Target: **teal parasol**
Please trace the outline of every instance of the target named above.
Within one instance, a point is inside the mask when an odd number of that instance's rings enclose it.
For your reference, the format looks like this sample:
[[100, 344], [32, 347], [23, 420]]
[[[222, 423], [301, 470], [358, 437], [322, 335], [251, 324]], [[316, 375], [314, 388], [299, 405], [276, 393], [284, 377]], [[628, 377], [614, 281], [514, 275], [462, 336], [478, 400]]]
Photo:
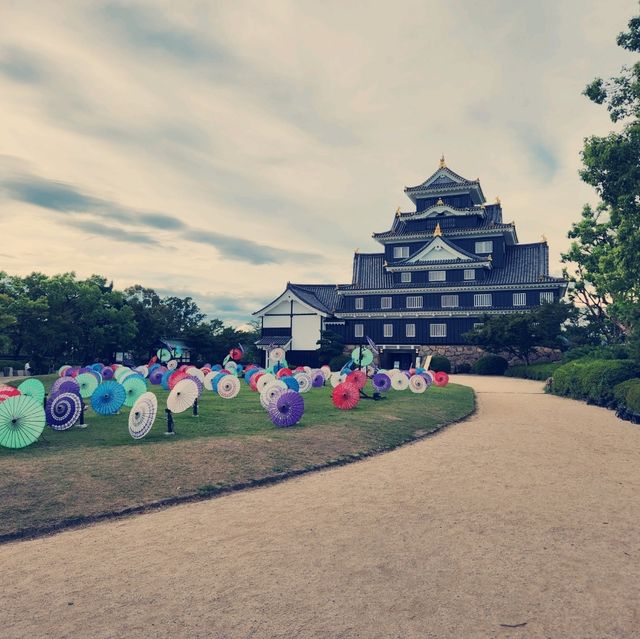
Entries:
[[29, 396], [41, 403], [44, 401], [45, 393], [45, 388], [43, 384], [40, 380], [33, 378], [29, 378], [23, 382], [18, 386], [18, 390], [24, 395]]
[[18, 395], [9, 398], [0, 404], [0, 445], [9, 448], [23, 448], [37, 441], [45, 426], [45, 413], [42, 404], [32, 397], [25, 395]]

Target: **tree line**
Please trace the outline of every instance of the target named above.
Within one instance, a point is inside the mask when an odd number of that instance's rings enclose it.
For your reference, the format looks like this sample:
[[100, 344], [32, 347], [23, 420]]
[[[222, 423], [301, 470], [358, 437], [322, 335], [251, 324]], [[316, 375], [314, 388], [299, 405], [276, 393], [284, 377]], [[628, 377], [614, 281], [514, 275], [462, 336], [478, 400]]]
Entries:
[[209, 320], [191, 297], [160, 296], [152, 289], [137, 285], [118, 291], [102, 276], [94, 275], [82, 281], [73, 272], [50, 276], [40, 273], [33, 273], [24, 277], [12, 275], [0, 271], [0, 352], [7, 358], [27, 359], [39, 373], [64, 363], [80, 364], [95, 361], [110, 362], [116, 352], [130, 352], [136, 362], [145, 362], [156, 351], [162, 338], [180, 338], [192, 345], [192, 360], [220, 362], [231, 348], [241, 343], [249, 350], [247, 357], [256, 357], [253, 348], [257, 333], [237, 330], [216, 318]]

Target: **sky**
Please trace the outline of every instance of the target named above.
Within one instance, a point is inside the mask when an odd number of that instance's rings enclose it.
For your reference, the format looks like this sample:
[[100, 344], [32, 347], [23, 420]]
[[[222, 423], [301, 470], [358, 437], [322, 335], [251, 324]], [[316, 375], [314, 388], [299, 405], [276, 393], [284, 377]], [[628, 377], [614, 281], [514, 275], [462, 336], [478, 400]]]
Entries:
[[380, 250], [370, 234], [389, 229], [396, 209], [413, 210], [402, 189], [421, 183], [436, 170], [442, 153], [451, 169], [469, 179], [479, 178], [489, 203], [500, 197], [505, 221], [515, 221], [520, 242], [550, 241], [551, 273], [560, 274], [559, 254], [568, 247], [566, 232], [595, 194], [578, 179], [583, 138], [613, 129], [605, 109], [589, 102], [580, 92], [596, 76], [609, 77], [634, 58], [615, 45], [615, 37], [638, 11], [637, 0], [536, 0], [347, 2], [294, 0], [214, 2], [199, 1], [105, 2], [2, 0], [0, 30], [0, 269], [12, 274], [76, 272], [79, 277], [102, 274], [120, 289], [138, 283], [167, 295], [192, 296], [207, 314], [239, 326], [286, 287], [286, 283], [348, 283], [354, 253]]

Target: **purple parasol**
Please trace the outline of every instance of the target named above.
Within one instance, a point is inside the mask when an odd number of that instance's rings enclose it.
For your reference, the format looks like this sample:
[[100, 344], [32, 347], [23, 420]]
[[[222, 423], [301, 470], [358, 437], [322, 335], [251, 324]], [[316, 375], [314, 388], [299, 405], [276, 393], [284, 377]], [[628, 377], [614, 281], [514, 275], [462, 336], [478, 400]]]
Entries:
[[189, 379], [193, 381], [196, 385], [198, 390], [198, 396], [199, 398], [202, 394], [204, 387], [204, 385], [202, 381], [197, 377], [193, 375], [186, 375], [185, 379]]
[[113, 369], [109, 367], [105, 367], [102, 371], [102, 376], [103, 380], [110, 380], [114, 377], [114, 373]]
[[156, 385], [160, 384], [163, 376], [166, 371], [163, 367], [158, 366], [151, 371], [148, 378], [151, 384]]
[[315, 388], [323, 387], [325, 380], [324, 376], [322, 372], [318, 372], [313, 375], [312, 380], [312, 386]]
[[372, 376], [372, 383], [375, 389], [380, 392], [385, 392], [389, 390], [391, 386], [391, 379], [387, 374], [383, 373], [378, 373]]
[[61, 391], [70, 392], [70, 391], [79, 393], [79, 385], [77, 381], [73, 378], [65, 377], [60, 377], [53, 382], [50, 389], [50, 393], [53, 394]]
[[49, 426], [55, 430], [65, 430], [71, 427], [76, 422], [79, 417], [81, 412], [82, 400], [77, 392], [61, 392], [51, 395], [47, 400], [45, 408], [46, 421]]
[[300, 394], [291, 390], [284, 392], [272, 402], [270, 403], [268, 411], [273, 424], [279, 427], [287, 427], [292, 426], [299, 422], [303, 415], [304, 411], [304, 400]]

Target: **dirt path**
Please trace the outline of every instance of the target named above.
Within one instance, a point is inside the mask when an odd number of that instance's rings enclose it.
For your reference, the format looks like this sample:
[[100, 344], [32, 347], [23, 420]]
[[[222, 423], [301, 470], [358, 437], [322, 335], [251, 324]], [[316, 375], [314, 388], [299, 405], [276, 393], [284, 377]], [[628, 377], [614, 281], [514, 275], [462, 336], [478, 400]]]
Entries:
[[479, 412], [467, 422], [453, 426], [433, 438], [357, 464], [304, 477], [275, 486], [35, 540], [0, 546], [0, 636], [4, 639], [29, 638], [154, 637], [287, 638], [515, 638], [594, 639], [640, 637], [640, 427], [619, 421], [609, 411], [539, 393], [541, 384], [522, 380], [460, 377], [478, 391]]

